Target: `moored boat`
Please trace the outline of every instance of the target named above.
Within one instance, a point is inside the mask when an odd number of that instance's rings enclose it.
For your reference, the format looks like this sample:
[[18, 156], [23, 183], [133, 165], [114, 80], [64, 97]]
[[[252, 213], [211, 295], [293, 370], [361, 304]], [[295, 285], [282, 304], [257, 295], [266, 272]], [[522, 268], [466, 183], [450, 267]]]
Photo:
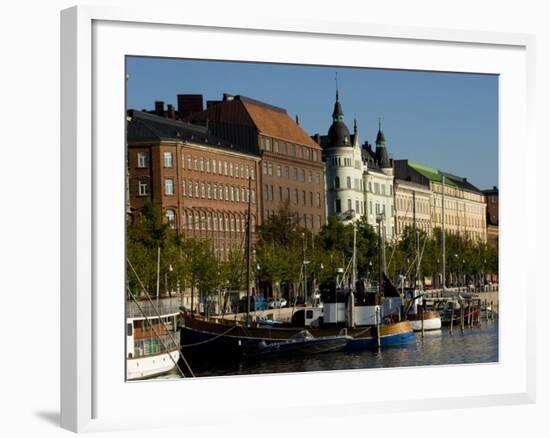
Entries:
[[259, 355], [262, 357], [278, 356], [290, 354], [295, 355], [305, 355], [316, 354], [339, 351], [345, 348], [347, 344], [352, 338], [344, 335], [315, 337], [307, 330], [303, 330], [297, 334], [293, 336], [288, 340], [281, 342], [272, 342], [268, 344], [264, 341], [259, 343]]
[[165, 374], [176, 368], [180, 355], [179, 337], [177, 333], [177, 319], [179, 312], [172, 311], [168, 313], [162, 313], [158, 315], [126, 317], [127, 331], [126, 376], [127, 380], [147, 379]]
[[[344, 319], [337, 324], [329, 324], [321, 326], [310, 320], [300, 327], [269, 327], [252, 324], [248, 326], [242, 322], [214, 318], [207, 320], [200, 316], [185, 312], [180, 320], [180, 330], [182, 351], [187, 354], [211, 357], [220, 357], [237, 359], [256, 356], [266, 346], [288, 342], [306, 328], [313, 337], [319, 339], [331, 337], [347, 337], [347, 342], [342, 348], [346, 351], [371, 349], [391, 347], [415, 342], [416, 338], [408, 320], [395, 323], [365, 326], [347, 327]], [[300, 309], [296, 312], [302, 312], [308, 309]]]
[[441, 317], [438, 311], [428, 310], [423, 312], [412, 314], [407, 314], [407, 319], [411, 326], [414, 331], [421, 331], [440, 330], [442, 325]]

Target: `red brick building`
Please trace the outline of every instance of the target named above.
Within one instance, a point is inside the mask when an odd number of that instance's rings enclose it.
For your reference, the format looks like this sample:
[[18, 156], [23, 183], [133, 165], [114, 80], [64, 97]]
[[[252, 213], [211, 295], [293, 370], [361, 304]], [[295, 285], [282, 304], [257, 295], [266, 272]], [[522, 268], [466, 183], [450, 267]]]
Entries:
[[489, 244], [494, 245], [498, 244], [498, 239], [499, 231], [498, 233], [499, 219], [499, 192], [496, 186], [491, 189], [483, 190], [485, 198], [486, 206], [487, 222], [487, 240]]
[[210, 239], [218, 256], [224, 260], [231, 249], [242, 249], [245, 242], [246, 230], [246, 215], [250, 196], [252, 229], [261, 224], [259, 189], [260, 157], [243, 152], [236, 147], [211, 135], [206, 128], [138, 111], [130, 111], [128, 118], [127, 141], [130, 214], [136, 214], [149, 200], [161, 207], [167, 221], [184, 236]]
[[233, 145], [237, 145], [241, 151], [261, 157], [260, 187], [261, 199], [260, 207], [263, 219], [279, 209], [280, 204], [288, 201], [291, 209], [298, 217], [301, 225], [317, 233], [325, 221], [324, 166], [322, 160], [320, 146], [287, 114], [286, 110], [243, 96], [232, 96], [225, 93], [222, 101], [208, 101], [204, 110], [197, 111], [202, 105], [202, 95], [178, 95], [178, 111], [171, 107], [165, 112], [163, 102], [156, 103], [155, 113], [168, 117], [183, 118], [191, 123], [208, 127], [209, 132]]

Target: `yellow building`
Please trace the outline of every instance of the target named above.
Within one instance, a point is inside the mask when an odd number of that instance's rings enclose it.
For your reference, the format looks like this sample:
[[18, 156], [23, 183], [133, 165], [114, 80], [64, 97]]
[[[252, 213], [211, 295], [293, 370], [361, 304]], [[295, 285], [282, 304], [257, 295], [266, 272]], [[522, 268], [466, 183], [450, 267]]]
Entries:
[[415, 225], [417, 230], [422, 230], [431, 236], [432, 230], [431, 208], [432, 200], [432, 194], [428, 187], [408, 181], [396, 179], [394, 183], [395, 191], [395, 226], [397, 239], [401, 239], [406, 228], [408, 227], [413, 228]]
[[[430, 192], [430, 207], [431, 229], [442, 227], [444, 219], [446, 232], [460, 234], [473, 240], [487, 241], [486, 213], [485, 195], [465, 178], [450, 174], [431, 167], [406, 160], [395, 160], [394, 164], [396, 178], [422, 186]], [[444, 182], [445, 192], [443, 197], [443, 180]], [[443, 198], [446, 204], [443, 209]]]

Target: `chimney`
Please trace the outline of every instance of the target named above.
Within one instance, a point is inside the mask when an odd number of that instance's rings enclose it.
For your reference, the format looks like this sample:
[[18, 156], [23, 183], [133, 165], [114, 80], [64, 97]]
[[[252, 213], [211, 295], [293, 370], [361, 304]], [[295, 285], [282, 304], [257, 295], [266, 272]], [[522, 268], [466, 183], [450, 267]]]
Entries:
[[223, 99], [224, 103], [226, 101], [230, 101], [234, 100], [234, 96], [228, 93], [223, 93]]
[[195, 113], [203, 111], [203, 96], [200, 94], [177, 94], [178, 110], [178, 116], [181, 121], [188, 116]]
[[167, 117], [171, 119], [175, 119], [175, 109], [173, 105], [169, 104], [168, 103], [167, 116]]
[[222, 102], [219, 100], [208, 100], [206, 103], [206, 108], [208, 109]]
[[155, 101], [155, 114], [160, 116], [164, 116], [164, 102], [162, 101]]

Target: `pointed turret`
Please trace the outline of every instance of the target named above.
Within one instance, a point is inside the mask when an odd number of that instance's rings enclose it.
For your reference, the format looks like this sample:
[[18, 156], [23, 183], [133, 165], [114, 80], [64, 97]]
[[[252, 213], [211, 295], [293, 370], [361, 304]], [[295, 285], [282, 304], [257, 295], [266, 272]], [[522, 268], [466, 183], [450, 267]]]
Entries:
[[351, 146], [350, 134], [348, 129], [344, 122], [344, 115], [340, 101], [338, 88], [336, 88], [336, 99], [332, 115], [333, 122], [328, 132], [328, 147], [339, 146]]
[[333, 122], [344, 122], [344, 116], [341, 104], [339, 100], [339, 93], [337, 89], [336, 92], [336, 99], [333, 112], [332, 114]]
[[358, 133], [357, 120], [358, 119], [354, 118], [354, 123], [353, 134], [351, 137], [352, 142], [354, 147], [360, 147], [360, 141]]
[[377, 163], [382, 169], [391, 167], [386, 147], [386, 141], [385, 136], [382, 130], [381, 119], [379, 119], [379, 128], [376, 139], [376, 150], [375, 154]]
[[386, 142], [385, 136], [382, 130], [381, 123], [381, 118], [379, 118], [379, 128], [376, 139], [376, 145], [379, 146], [385, 146]]

